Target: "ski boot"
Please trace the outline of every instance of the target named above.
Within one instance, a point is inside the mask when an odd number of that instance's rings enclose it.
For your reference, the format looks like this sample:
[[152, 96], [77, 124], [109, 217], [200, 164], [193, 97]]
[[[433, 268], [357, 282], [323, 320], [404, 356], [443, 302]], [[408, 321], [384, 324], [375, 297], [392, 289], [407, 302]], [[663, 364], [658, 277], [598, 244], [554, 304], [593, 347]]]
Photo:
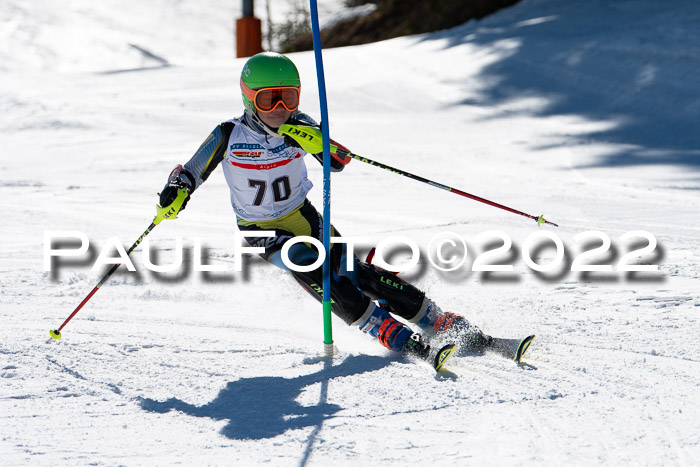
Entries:
[[448, 341], [457, 343], [460, 355], [467, 355], [477, 353], [482, 353], [490, 347], [493, 340], [491, 336], [486, 335], [477, 327], [469, 323], [467, 319], [460, 315], [450, 312], [443, 312], [433, 301], [426, 298], [420, 312], [410, 321], [420, 327], [425, 336], [434, 342], [444, 342]]
[[460, 353], [481, 353], [490, 348], [493, 343], [493, 338], [485, 334], [477, 327], [469, 323], [463, 316], [450, 312], [446, 312], [437, 319], [433, 326], [436, 335], [450, 338], [459, 342], [460, 348]]
[[402, 323], [393, 318], [388, 311], [383, 308], [372, 303], [360, 320], [352, 324], [357, 324], [360, 330], [376, 338], [385, 347], [394, 351], [400, 351], [405, 343], [410, 337], [413, 331]]
[[415, 357], [428, 362], [438, 371], [455, 349], [455, 345], [450, 344], [433, 348], [427, 344], [420, 334], [414, 332], [407, 326], [393, 318], [387, 310], [378, 305], [372, 304], [363, 317], [357, 323], [362, 331], [377, 339], [383, 346], [391, 350], [399, 352], [406, 356]]

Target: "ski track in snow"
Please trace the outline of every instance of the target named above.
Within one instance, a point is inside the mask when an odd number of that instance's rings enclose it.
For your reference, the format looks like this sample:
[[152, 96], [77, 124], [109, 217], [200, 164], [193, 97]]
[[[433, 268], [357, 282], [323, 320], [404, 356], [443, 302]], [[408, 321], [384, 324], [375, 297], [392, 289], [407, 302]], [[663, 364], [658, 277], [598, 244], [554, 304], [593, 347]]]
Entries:
[[[586, 230], [600, 230], [612, 238], [614, 250], [595, 258], [599, 264], [615, 264], [627, 250], [618, 236], [633, 230], [649, 230], [659, 242], [656, 252], [642, 261], [659, 263], [659, 274], [573, 273], [565, 269], [540, 276], [524, 265], [518, 254], [534, 223], [357, 162], [333, 180], [333, 223], [347, 236], [368, 235], [375, 242], [392, 235], [409, 235], [425, 250], [432, 236], [448, 230], [470, 239], [479, 233], [498, 228], [513, 239], [513, 274], [469, 272], [476, 250], [462, 270], [447, 274], [432, 269], [424, 257], [416, 270], [404, 274], [446, 309], [462, 313], [489, 334], [504, 337], [538, 335], [522, 366], [492, 354], [452, 358], [447, 372], [437, 375], [427, 366], [392, 355], [340, 321], [333, 321], [338, 356], [322, 359], [320, 307], [289, 276], [252, 257], [244, 272], [233, 272], [234, 222], [223, 177], [215, 173], [196, 194], [178, 221], [163, 223], [148, 236], [164, 264], [174, 258], [175, 237], [185, 238], [185, 269], [165, 276], [144, 271], [140, 249], [131, 257], [139, 272], [118, 271], [69, 324], [58, 343], [48, 337], [105, 273], [89, 268], [111, 236], [129, 246], [151, 222], [158, 193], [173, 164], [185, 162], [216, 123], [241, 113], [237, 79], [243, 60], [231, 61], [211, 44], [230, 42], [227, 25], [185, 1], [176, 10], [197, 23], [203, 42], [174, 42], [182, 15], [159, 13], [158, 3], [138, 7], [139, 21], [131, 24], [135, 3], [114, 16], [97, 6], [30, 15], [29, 6], [13, 1], [0, 10], [8, 19], [0, 37], [16, 47], [1, 47], [0, 123], [3, 217], [0, 271], [0, 457], [6, 465], [144, 465], [197, 464], [350, 465], [423, 463], [434, 465], [694, 465], [700, 457], [700, 330], [698, 142], [694, 127], [700, 107], [693, 79], [699, 66], [695, 2], [681, 0], [662, 12], [652, 0], [564, 4], [550, 0], [525, 0], [490, 17], [445, 32], [324, 51], [333, 133], [357, 153], [550, 219], [572, 258], [578, 253], [573, 237]], [[44, 231], [81, 229], [91, 240], [90, 258], [49, 273], [43, 270]], [[304, 82], [303, 108], [316, 116], [318, 104], [312, 53], [294, 54]], [[204, 276], [192, 272], [192, 238], [202, 238], [212, 263], [226, 265], [230, 271]], [[107, 26], [111, 34], [66, 51], [60, 45], [76, 41], [66, 33], [78, 17], [90, 20], [87, 36]], [[313, 203], [321, 207], [321, 167], [308, 160]], [[125, 44], [134, 43], [172, 66], [160, 66]], [[553, 256], [547, 248], [539, 253], [541, 262]]]

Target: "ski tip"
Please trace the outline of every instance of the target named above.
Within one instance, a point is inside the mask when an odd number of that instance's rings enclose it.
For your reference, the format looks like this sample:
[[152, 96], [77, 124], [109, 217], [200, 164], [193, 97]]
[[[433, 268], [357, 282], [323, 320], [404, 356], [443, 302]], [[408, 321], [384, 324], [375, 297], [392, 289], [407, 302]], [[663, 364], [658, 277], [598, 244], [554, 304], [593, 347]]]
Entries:
[[61, 334], [60, 331], [56, 330], [50, 330], [50, 335], [53, 339], [58, 340], [61, 338]]
[[440, 371], [443, 367], [445, 363], [452, 355], [456, 349], [456, 344], [448, 344], [441, 348], [437, 353], [434, 360], [433, 365], [436, 371]]
[[517, 363], [521, 363], [521, 360], [529, 348], [532, 342], [536, 336], [534, 335], [530, 335], [522, 340], [519, 346], [513, 359]]

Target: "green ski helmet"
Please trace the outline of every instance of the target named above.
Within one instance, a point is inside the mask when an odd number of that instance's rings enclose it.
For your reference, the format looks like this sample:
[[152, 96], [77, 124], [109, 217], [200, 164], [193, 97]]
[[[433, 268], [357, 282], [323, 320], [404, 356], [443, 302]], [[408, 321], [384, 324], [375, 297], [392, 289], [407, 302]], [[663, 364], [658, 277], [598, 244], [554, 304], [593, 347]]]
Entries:
[[242, 97], [246, 113], [253, 116], [257, 113], [253, 102], [243, 92], [244, 85], [253, 90], [269, 87], [289, 86], [300, 88], [300, 80], [298, 70], [292, 61], [286, 56], [273, 52], [262, 52], [248, 59], [243, 68], [241, 74], [241, 79]]

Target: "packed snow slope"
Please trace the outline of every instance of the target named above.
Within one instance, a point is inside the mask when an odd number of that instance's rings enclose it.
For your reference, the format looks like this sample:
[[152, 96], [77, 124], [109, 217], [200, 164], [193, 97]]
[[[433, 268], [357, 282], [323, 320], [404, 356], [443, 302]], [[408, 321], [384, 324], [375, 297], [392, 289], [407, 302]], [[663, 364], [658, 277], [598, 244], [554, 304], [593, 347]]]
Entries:
[[[162, 222], [149, 236], [154, 262], [168, 264], [176, 259], [178, 237], [183, 239], [186, 265], [168, 274], [147, 271], [141, 247], [132, 255], [137, 272], [118, 271], [67, 326], [59, 342], [47, 339], [101, 278], [107, 268], [89, 269], [113, 236], [127, 249], [152, 221], [157, 196], [174, 164], [185, 162], [217, 123], [242, 113], [238, 77], [244, 61], [231, 59], [231, 35], [211, 2], [65, 2], [62, 10], [41, 9], [19, 1], [2, 2], [0, 116], [2, 246], [0, 253], [0, 460], [7, 465], [231, 465], [235, 464], [310, 465], [591, 465], [692, 465], [700, 460], [700, 280], [700, 183], [699, 2], [635, 0], [573, 2], [526, 0], [491, 17], [449, 31], [324, 52], [332, 135], [360, 154], [559, 223], [539, 228], [532, 221], [355, 161], [333, 179], [333, 222], [345, 236], [367, 236], [374, 244], [397, 234], [416, 240], [423, 254], [417, 266], [403, 273], [445, 309], [461, 313], [492, 336], [513, 337], [538, 334], [524, 366], [490, 354], [452, 359], [448, 373], [437, 375], [427, 366], [391, 354], [356, 330], [334, 320], [337, 357], [323, 361], [321, 309], [287, 274], [249, 255], [237, 273], [235, 222], [223, 176], [217, 172], [197, 192], [177, 221]], [[84, 257], [59, 260], [52, 273], [44, 271], [45, 232], [78, 230], [89, 236], [91, 248]], [[468, 241], [470, 258], [454, 272], [440, 272], [426, 259], [431, 238], [448, 231]], [[313, 54], [292, 55], [303, 75], [302, 109], [319, 116]], [[532, 234], [559, 237], [566, 253], [555, 271], [540, 273], [524, 261], [523, 250], [543, 265], [555, 261], [554, 247], [526, 247]], [[486, 261], [515, 265], [512, 272], [472, 272], [476, 256], [503, 243], [493, 229], [513, 240], [512, 248]], [[571, 272], [580, 251], [596, 249], [608, 236], [612, 246], [582, 262], [613, 267], [607, 272]], [[321, 208], [321, 167], [309, 157], [309, 177], [317, 184], [310, 199]], [[194, 271], [199, 238], [206, 262], [228, 271], [205, 273]], [[617, 263], [658, 265], [659, 272], [621, 272]], [[644, 230], [658, 242], [653, 251], [626, 254], [650, 243], [646, 238], [623, 235]], [[398, 263], [409, 260], [403, 248], [391, 258]]]

